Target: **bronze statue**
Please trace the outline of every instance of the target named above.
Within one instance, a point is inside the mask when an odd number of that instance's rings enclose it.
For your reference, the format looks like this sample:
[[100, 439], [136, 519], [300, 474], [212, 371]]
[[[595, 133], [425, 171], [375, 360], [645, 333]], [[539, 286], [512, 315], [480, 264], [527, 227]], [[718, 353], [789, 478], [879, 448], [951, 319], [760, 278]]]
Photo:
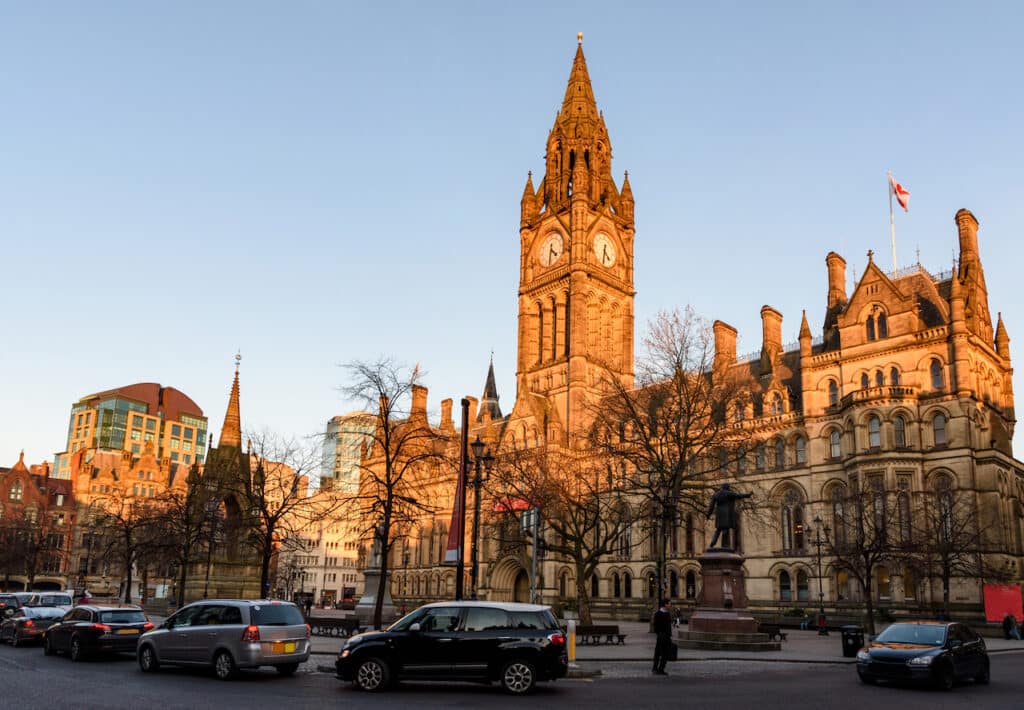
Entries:
[[714, 512], [716, 519], [716, 525], [715, 532], [708, 549], [714, 547], [723, 531], [729, 531], [730, 541], [735, 548], [735, 530], [737, 526], [736, 505], [736, 500], [751, 497], [753, 493], [740, 493], [733, 491], [728, 483], [723, 483], [720, 488], [712, 496], [707, 514], [708, 520]]

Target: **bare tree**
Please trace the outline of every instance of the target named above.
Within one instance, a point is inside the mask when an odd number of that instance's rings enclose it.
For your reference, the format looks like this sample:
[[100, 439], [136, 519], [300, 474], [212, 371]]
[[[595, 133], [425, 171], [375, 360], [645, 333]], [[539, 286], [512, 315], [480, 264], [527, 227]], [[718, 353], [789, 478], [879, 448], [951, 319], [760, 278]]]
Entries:
[[197, 463], [190, 471], [185, 490], [168, 489], [156, 498], [156, 518], [154, 523], [157, 534], [154, 547], [160, 558], [167, 560], [177, 571], [175, 602], [180, 608], [185, 602], [185, 593], [190, 566], [194, 564], [201, 549], [208, 540], [209, 527], [206, 514], [201, 503], [200, 487], [202, 479]]
[[111, 495], [103, 497], [94, 508], [92, 524], [105, 543], [100, 556], [110, 556], [118, 562], [122, 571], [123, 599], [124, 603], [131, 603], [131, 590], [133, 582], [133, 573], [140, 558], [155, 541], [158, 515], [153, 499], [138, 498], [127, 495], [126, 490], [115, 486]]
[[[728, 413], [750, 400], [752, 381], [730, 367], [715, 368], [714, 336], [710, 324], [689, 308], [684, 311], [661, 312], [650, 324], [642, 355], [636, 363], [636, 382], [628, 382], [607, 368], [603, 383], [609, 394], [594, 403], [592, 437], [595, 447], [611, 460], [626, 479], [623, 487], [644, 498], [650, 511], [661, 523], [651, 528], [666, 531], [680, 509], [704, 514], [713, 484], [743, 452]], [[663, 595], [665, 584], [665, 534], [661, 535], [658, 558], [658, 586]]]
[[621, 478], [614, 476], [608, 468], [599, 466], [592, 460], [575, 453], [551, 448], [528, 449], [502, 452], [489, 482], [489, 491], [496, 501], [497, 516], [505, 516], [519, 507], [516, 503], [526, 503], [539, 509], [545, 526], [552, 535], [542, 536], [545, 553], [564, 557], [573, 566], [579, 616], [582, 624], [592, 623], [588, 582], [603, 559], [614, 553], [628, 558], [631, 551], [630, 538], [627, 530], [635, 520], [633, 509], [624, 498]]
[[430, 426], [425, 411], [414, 411], [412, 402], [422, 376], [417, 367], [409, 370], [386, 357], [373, 362], [354, 361], [344, 366], [349, 381], [340, 388], [347, 399], [357, 401], [368, 411], [376, 410], [376, 425], [369, 434], [366, 430], [338, 431], [339, 435], [365, 436], [367, 441], [360, 463], [360, 484], [351, 509], [363, 535], [375, 536], [380, 552], [380, 589], [376, 597], [372, 623], [375, 629], [381, 626], [384, 594], [389, 580], [389, 557], [401, 531], [432, 509], [429, 499], [430, 484], [451, 472], [451, 463], [443, 457], [447, 439]]

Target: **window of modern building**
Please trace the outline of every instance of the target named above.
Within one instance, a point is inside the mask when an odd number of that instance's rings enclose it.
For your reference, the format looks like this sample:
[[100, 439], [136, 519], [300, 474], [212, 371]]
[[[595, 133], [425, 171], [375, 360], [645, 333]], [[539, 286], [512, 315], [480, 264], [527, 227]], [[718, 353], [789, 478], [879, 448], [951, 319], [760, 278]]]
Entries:
[[152, 419], [147, 419], [146, 424], [146, 431], [156, 431], [156, 420]]
[[898, 449], [906, 446], [906, 424], [904, 418], [901, 416], [896, 416], [893, 421], [895, 445]]
[[188, 439], [192, 439], [194, 432], [193, 428], [189, 427], [184, 427], [183, 434], [184, 438]]
[[806, 440], [802, 436], [798, 436], [795, 441], [795, 456], [797, 464], [806, 464]]
[[828, 387], [829, 406], [834, 407], [839, 405], [839, 397], [838, 386], [835, 380], [829, 380]]
[[840, 458], [841, 454], [840, 436], [839, 432], [834, 430], [829, 434], [830, 450], [830, 457], [834, 459]]
[[140, 415], [132, 415], [132, 426], [140, 429], [143, 425], [143, 417]]
[[940, 390], [944, 389], [944, 383], [943, 368], [941, 362], [937, 359], [933, 359], [930, 365], [931, 389]]
[[178, 452], [172, 452], [170, 457], [172, 461], [179, 461], [179, 456]]
[[946, 426], [947, 422], [945, 415], [941, 413], [937, 413], [933, 419], [933, 423], [934, 445], [939, 446], [945, 445], [948, 443]]
[[170, 449], [173, 450], [178, 450], [180, 446], [180, 441], [177, 439], [172, 439], [170, 442]]
[[135, 441], [140, 441], [142, 438], [142, 434], [141, 430], [137, 429], [133, 429], [130, 433], [130, 440]]
[[179, 424], [172, 424], [171, 431], [171, 435], [174, 437], [180, 437], [182, 429]]
[[879, 449], [881, 446], [880, 425], [881, 423], [879, 417], [875, 415], [871, 415], [868, 420], [868, 440], [869, 448], [874, 449]]

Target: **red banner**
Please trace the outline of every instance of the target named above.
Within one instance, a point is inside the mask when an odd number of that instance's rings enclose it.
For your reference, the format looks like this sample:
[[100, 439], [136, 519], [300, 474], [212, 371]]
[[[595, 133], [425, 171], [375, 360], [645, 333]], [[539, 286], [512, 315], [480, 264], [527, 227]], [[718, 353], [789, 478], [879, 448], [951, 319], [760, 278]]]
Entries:
[[1007, 585], [985, 584], [983, 589], [986, 621], [1000, 623], [1007, 614], [1011, 614], [1020, 622], [1024, 622], [1024, 610], [1022, 610], [1022, 595], [1020, 585]]

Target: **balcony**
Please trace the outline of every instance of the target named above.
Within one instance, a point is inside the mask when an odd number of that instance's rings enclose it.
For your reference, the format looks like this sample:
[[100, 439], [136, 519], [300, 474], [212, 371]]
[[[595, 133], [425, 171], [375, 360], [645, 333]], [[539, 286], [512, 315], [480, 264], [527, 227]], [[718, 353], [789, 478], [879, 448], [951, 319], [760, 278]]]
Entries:
[[883, 386], [864, 388], [846, 395], [841, 399], [839, 409], [844, 409], [850, 406], [871, 402], [912, 399], [916, 397], [916, 388], [908, 385], [883, 385]]

